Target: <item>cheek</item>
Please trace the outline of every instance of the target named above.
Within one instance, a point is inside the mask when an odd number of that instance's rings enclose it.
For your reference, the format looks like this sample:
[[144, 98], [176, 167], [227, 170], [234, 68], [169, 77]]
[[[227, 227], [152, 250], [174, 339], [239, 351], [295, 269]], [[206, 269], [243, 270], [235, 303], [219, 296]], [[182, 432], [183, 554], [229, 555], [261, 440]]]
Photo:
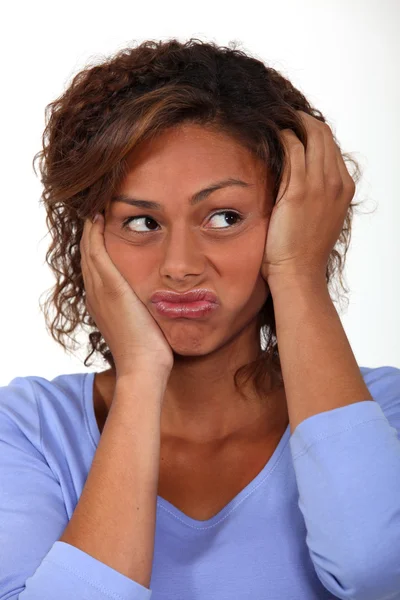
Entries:
[[107, 232], [105, 235], [105, 247], [108, 254], [113, 263], [126, 280], [133, 286], [139, 284], [143, 281], [148, 280], [149, 266], [144, 254], [140, 255], [137, 250], [125, 242], [121, 241], [118, 237], [111, 234], [107, 235]]
[[230, 250], [229, 257], [225, 262], [225, 263], [231, 272], [237, 275], [239, 274], [245, 278], [254, 278], [260, 270], [262, 261], [262, 255], [259, 250], [259, 247], [255, 244], [249, 243], [244, 247], [235, 251]]
[[227, 301], [230, 297], [234, 305], [248, 302], [253, 297], [265, 298], [266, 289], [265, 282], [262, 276], [261, 271], [262, 263], [264, 255], [265, 235], [265, 230], [261, 236], [252, 236], [247, 239], [245, 243], [237, 245], [235, 249], [230, 248], [223, 260], [218, 262], [219, 271], [221, 275], [221, 283], [224, 290], [224, 294]]
[[[256, 284], [257, 278], [262, 276], [260, 272], [263, 258], [267, 231], [266, 225], [258, 225], [248, 231], [246, 235], [241, 236], [227, 244], [221, 244], [215, 253], [210, 252], [210, 258], [220, 273], [228, 288], [232, 286], [233, 296], [241, 295], [246, 290], [252, 289]], [[149, 279], [149, 272], [154, 272], [158, 263], [157, 253], [151, 252], [148, 248], [143, 250], [139, 247], [133, 247], [115, 235], [106, 231], [104, 236], [106, 249], [113, 263], [129, 283], [139, 285]]]
[[220, 249], [221, 257], [224, 257], [224, 264], [229, 265], [229, 269], [238, 275], [240, 272], [240, 276], [247, 280], [254, 280], [260, 272], [264, 255], [266, 238], [266, 227], [257, 226], [251, 229], [248, 234], [237, 239], [235, 243], [226, 248], [225, 255], [223, 247]]
[[111, 234], [106, 232], [104, 236], [104, 241], [106, 250], [109, 256], [117, 268], [120, 270], [123, 265], [127, 263], [129, 255], [128, 249], [126, 245], [119, 241], [117, 237]]

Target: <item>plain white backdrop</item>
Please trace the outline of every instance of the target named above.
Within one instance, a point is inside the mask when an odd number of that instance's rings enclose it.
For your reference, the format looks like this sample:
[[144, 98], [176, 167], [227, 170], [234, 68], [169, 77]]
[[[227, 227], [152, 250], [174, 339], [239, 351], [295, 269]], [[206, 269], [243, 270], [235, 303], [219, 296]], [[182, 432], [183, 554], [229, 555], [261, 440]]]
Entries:
[[349, 288], [348, 308], [337, 308], [359, 366], [374, 367], [388, 365], [400, 367], [400, 198], [398, 182], [400, 167], [400, 68], [400, 3], [396, 0], [345, 0], [258, 2], [204, 1], [200, 3], [155, 0], [146, 3], [118, 0], [103, 3], [82, 0], [63, 3], [38, 0], [31, 3], [10, 3], [1, 10], [1, 165], [2, 169], [0, 235], [1, 269], [0, 319], [1, 331], [0, 358], [0, 385], [7, 385], [14, 377], [36, 375], [51, 379], [61, 374], [103, 370], [108, 367], [99, 359], [90, 369], [83, 365], [86, 354], [86, 333], [80, 336], [82, 347], [71, 357], [47, 333], [39, 302], [40, 296], [55, 282], [44, 258], [50, 239], [46, 229], [44, 208], [39, 204], [42, 186], [32, 167], [33, 156], [41, 149], [41, 138], [45, 125], [45, 107], [63, 92], [75, 74], [92, 61], [98, 61], [124, 47], [138, 44], [147, 39], [164, 40], [175, 37], [181, 41], [194, 37], [224, 45], [236, 40], [242, 49], [287, 76], [326, 117], [344, 151], [351, 152], [364, 171], [354, 199], [364, 201], [354, 216], [352, 238], [344, 274]]

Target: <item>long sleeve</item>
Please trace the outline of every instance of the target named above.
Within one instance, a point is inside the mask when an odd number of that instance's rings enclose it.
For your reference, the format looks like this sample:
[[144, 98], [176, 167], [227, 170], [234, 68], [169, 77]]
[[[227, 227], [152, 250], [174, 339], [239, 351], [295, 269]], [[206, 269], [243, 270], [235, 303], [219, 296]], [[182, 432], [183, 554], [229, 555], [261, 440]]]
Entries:
[[6, 600], [101, 600], [149, 600], [153, 592], [72, 545], [58, 541], [68, 522], [61, 486], [41, 451], [41, 443], [39, 415], [31, 386], [25, 378], [18, 378], [6, 386], [0, 387], [0, 598]]
[[258, 474], [217, 514], [204, 522], [193, 519], [163, 498], [158, 496], [154, 559], [150, 589], [144, 587], [72, 545], [58, 541], [76, 507], [88, 476], [100, 437], [93, 404], [93, 373], [59, 375], [51, 381], [39, 376], [19, 377], [0, 389], [0, 600], [149, 600], [203, 599], [224, 600], [228, 598], [295, 598], [301, 600], [331, 600], [333, 596], [347, 600], [400, 600], [400, 370], [392, 367], [362, 368], [362, 373], [374, 401], [364, 401], [313, 416], [299, 424], [291, 436], [288, 426], [273, 454]]
[[303, 515], [307, 532], [306, 542], [317, 574], [324, 586], [338, 598], [357, 600], [400, 600], [400, 370], [393, 367], [382, 367], [372, 370], [376, 381], [371, 381], [369, 387], [373, 398], [379, 397], [379, 402], [368, 400], [315, 415], [300, 423], [291, 436], [290, 444], [299, 494], [299, 507]]

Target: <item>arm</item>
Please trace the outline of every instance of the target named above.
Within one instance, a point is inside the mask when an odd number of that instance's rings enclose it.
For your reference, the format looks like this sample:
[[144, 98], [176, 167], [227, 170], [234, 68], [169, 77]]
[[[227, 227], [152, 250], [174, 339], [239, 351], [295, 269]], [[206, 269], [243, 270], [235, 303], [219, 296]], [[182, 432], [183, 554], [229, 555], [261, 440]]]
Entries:
[[[292, 435], [290, 443], [299, 496], [298, 505], [303, 515], [307, 531], [306, 542], [317, 574], [324, 586], [337, 598], [371, 600], [397, 596], [400, 586], [398, 559], [400, 551], [400, 521], [399, 517], [400, 489], [399, 471], [400, 465], [400, 370], [391, 368], [374, 369], [376, 379], [371, 388], [379, 402], [364, 402], [374, 400], [358, 367], [325, 284], [299, 279], [288, 281], [272, 288], [277, 327], [277, 337], [287, 398]], [[380, 405], [385, 407], [387, 419]]]
[[286, 394], [291, 432], [304, 420], [313, 415], [361, 401], [373, 400], [364, 381], [335, 307], [330, 297], [325, 279], [299, 278], [269, 281], [270, 289], [273, 299], [279, 351]]
[[93, 557], [146, 587], [150, 586], [153, 557], [159, 468], [160, 442], [160, 422], [161, 408], [166, 382], [163, 378], [138, 374], [117, 380], [114, 397], [86, 483], [73, 515], [59, 541], [74, 545]]
[[159, 401], [162, 396], [164, 383], [144, 374], [137, 379], [125, 380], [117, 385], [114, 401], [80, 498], [69, 521], [63, 490], [44, 453], [35, 389], [28, 377], [17, 378], [8, 385], [0, 388], [0, 596], [12, 600], [50, 599], [67, 600], [71, 598], [93, 600], [108, 600], [114, 596], [124, 600], [148, 600], [152, 595], [149, 586], [153, 549], [154, 517], [157, 489], [160, 409]]

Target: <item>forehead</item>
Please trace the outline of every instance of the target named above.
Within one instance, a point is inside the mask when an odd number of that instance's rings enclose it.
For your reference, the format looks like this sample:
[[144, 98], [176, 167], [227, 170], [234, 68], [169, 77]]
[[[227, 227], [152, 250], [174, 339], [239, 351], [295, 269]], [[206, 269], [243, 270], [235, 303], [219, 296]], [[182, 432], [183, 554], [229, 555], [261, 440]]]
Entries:
[[[261, 160], [235, 139], [223, 133], [214, 131], [198, 125], [187, 124], [162, 132], [152, 140], [147, 140], [131, 151], [125, 159], [125, 175], [114, 197], [132, 198], [142, 200], [141, 208], [160, 209], [160, 205], [167, 207], [176, 205], [177, 200], [194, 207], [198, 203], [196, 199], [208, 197], [207, 189], [219, 182], [228, 181], [242, 181], [250, 185], [233, 185], [226, 188], [234, 191], [249, 189], [244, 192], [240, 191], [240, 197], [252, 199], [262, 206], [269, 205], [268, 199], [270, 195], [266, 166]], [[113, 206], [125, 206], [121, 202]]]
[[177, 176], [187, 179], [193, 177], [206, 178], [223, 178], [229, 176], [247, 180], [246, 178], [260, 179], [266, 176], [266, 165], [251, 151], [234, 137], [207, 127], [196, 124], [185, 123], [161, 132], [154, 138], [143, 142], [132, 150], [125, 158], [127, 175], [135, 174], [135, 178], [148, 175], [167, 178], [168, 173], [173, 173], [176, 181]]

